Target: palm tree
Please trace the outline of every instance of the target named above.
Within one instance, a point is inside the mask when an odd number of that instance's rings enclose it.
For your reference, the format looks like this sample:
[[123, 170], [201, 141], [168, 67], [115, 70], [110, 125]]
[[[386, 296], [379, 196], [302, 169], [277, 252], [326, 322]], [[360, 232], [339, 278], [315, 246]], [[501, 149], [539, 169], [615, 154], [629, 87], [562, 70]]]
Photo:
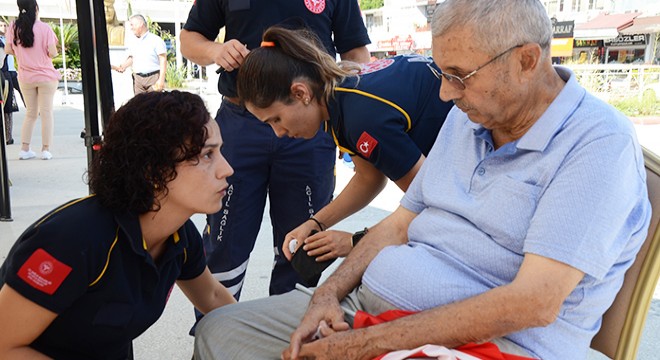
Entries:
[[[77, 25], [73, 23], [64, 23], [62, 27], [51, 24], [49, 25], [53, 28], [58, 40], [58, 50], [59, 55], [53, 59], [53, 63], [56, 68], [62, 68], [63, 60], [63, 53], [66, 57], [66, 67], [69, 69], [79, 69], [81, 65], [80, 62], [80, 51]], [[64, 53], [62, 50], [62, 45], [64, 46]], [[63, 42], [61, 45], [59, 42]]]

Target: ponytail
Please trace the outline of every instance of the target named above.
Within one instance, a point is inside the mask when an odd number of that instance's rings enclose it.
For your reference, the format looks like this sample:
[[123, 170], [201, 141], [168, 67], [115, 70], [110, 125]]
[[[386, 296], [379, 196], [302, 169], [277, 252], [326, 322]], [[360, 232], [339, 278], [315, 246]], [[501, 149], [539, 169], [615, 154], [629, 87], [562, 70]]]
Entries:
[[352, 63], [337, 64], [334, 58], [327, 53], [316, 35], [308, 30], [291, 30], [276, 26], [268, 28], [263, 35], [262, 47], [252, 50], [239, 69], [237, 84], [238, 97], [244, 102], [248, 102], [259, 108], [266, 108], [278, 100], [288, 104], [292, 101], [290, 95], [290, 86], [297, 78], [303, 78], [308, 81], [314, 97], [327, 103], [334, 93], [335, 86], [347, 77], [355, 74], [360, 68], [358, 64]]

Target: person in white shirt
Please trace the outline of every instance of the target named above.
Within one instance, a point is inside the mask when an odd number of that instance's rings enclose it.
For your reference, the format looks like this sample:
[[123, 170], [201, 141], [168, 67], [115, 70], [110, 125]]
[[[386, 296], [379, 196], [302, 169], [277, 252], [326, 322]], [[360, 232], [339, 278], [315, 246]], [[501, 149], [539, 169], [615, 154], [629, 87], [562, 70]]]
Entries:
[[133, 67], [133, 74], [134, 94], [137, 94], [149, 91], [161, 91], [164, 87], [167, 65], [167, 51], [164, 41], [158, 36], [148, 31], [147, 23], [144, 17], [140, 13], [130, 17], [129, 21], [132, 32], [138, 38], [130, 45], [127, 59], [119, 66], [112, 66], [112, 69], [122, 73], [129, 67]]

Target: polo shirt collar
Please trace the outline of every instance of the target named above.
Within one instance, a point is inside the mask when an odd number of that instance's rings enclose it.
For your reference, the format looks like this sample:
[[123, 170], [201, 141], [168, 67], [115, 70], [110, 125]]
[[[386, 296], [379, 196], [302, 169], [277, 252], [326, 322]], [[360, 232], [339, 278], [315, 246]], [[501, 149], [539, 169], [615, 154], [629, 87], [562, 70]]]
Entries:
[[[144, 255], [146, 256], [147, 252], [145, 248], [144, 242], [138, 216], [130, 212], [116, 213], [115, 218], [118, 225], [125, 235], [133, 251], [137, 254]], [[188, 245], [188, 241], [184, 227], [184, 225], [168, 238], [166, 250], [162, 257], [161, 263], [163, 263], [183, 252]]]
[[563, 88], [543, 114], [527, 132], [518, 140], [517, 147], [519, 149], [535, 151], [544, 151], [548, 145], [560, 130], [582, 101], [586, 93], [585, 89], [579, 85], [574, 74], [570, 69], [556, 65], [555, 69], [558, 74], [566, 83]]
[[120, 229], [125, 235], [130, 244], [133, 251], [137, 254], [144, 254], [145, 251], [143, 245], [140, 225], [138, 216], [130, 212], [124, 212], [115, 214], [115, 218], [118, 225]]
[[[520, 149], [534, 151], [543, 151], [559, 131], [583, 99], [586, 93], [585, 89], [579, 85], [574, 74], [570, 69], [555, 65], [555, 69], [558, 74], [566, 83], [561, 91], [542, 115], [528, 131], [517, 142], [516, 147]], [[467, 125], [471, 127], [474, 131], [475, 136], [488, 141], [490, 138], [490, 130], [486, 129], [480, 124], [473, 122], [466, 117]]]

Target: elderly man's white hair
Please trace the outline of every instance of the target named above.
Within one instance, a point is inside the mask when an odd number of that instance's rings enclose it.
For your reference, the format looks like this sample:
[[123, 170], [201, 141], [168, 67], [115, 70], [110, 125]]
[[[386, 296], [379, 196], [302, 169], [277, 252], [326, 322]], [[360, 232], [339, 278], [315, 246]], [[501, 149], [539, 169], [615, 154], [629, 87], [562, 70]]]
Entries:
[[542, 49], [545, 57], [550, 57], [550, 44], [552, 37], [552, 26], [549, 16], [539, 0], [447, 0], [437, 5], [431, 25], [433, 38], [441, 36], [453, 30], [468, 27], [473, 31], [473, 36], [474, 45], [493, 55], [513, 46], [528, 43], [538, 43]]
[[135, 14], [131, 16], [130, 16], [129, 20], [138, 19], [146, 28], [147, 26], [147, 22], [144, 16], [140, 14]]

